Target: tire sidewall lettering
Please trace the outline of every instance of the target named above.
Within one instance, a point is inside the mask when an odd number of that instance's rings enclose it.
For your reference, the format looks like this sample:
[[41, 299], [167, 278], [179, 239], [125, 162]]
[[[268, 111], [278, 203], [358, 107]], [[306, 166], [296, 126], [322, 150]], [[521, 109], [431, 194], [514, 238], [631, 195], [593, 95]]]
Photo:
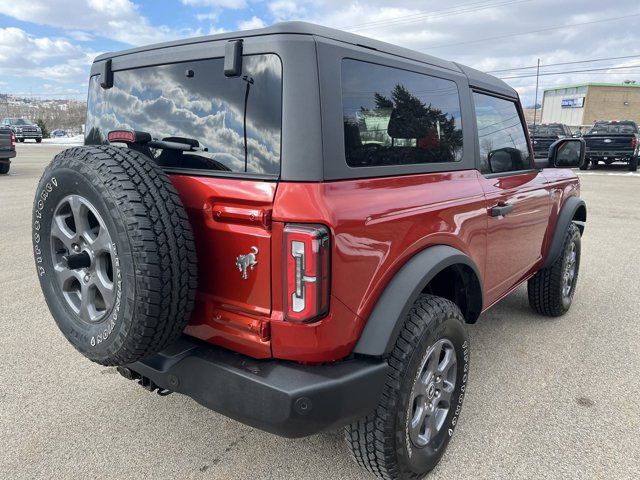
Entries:
[[93, 335], [89, 341], [90, 347], [95, 347], [106, 341], [114, 330], [120, 313], [122, 301], [122, 275], [116, 242], [112, 242], [112, 247], [114, 254], [114, 265], [115, 269], [114, 276], [115, 298], [116, 296], [115, 304], [112, 311], [109, 315], [109, 322], [102, 332], [97, 335]]
[[460, 387], [460, 393], [458, 396], [455, 409], [448, 428], [448, 434], [451, 438], [453, 434], [462, 408], [462, 404], [464, 399], [468, 377], [469, 363], [469, 341], [465, 340], [462, 346], [462, 358], [463, 360], [462, 375]]
[[32, 224], [33, 234], [33, 244], [34, 254], [38, 276], [43, 277], [47, 272], [43, 265], [43, 249], [41, 245], [42, 237], [40, 233], [41, 227], [42, 212], [47, 205], [47, 200], [54, 189], [58, 187], [58, 179], [54, 176], [40, 188], [35, 204], [35, 208], [33, 214], [34, 219]]

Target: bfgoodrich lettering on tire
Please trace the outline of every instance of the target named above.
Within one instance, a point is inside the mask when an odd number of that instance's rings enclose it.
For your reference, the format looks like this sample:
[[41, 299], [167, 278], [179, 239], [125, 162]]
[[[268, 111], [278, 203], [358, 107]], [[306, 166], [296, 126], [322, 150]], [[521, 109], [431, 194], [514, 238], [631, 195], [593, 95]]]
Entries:
[[370, 472], [383, 479], [417, 479], [433, 469], [442, 457], [459, 419], [469, 370], [469, 342], [462, 314], [457, 306], [449, 300], [426, 294], [420, 296], [408, 315], [388, 361], [389, 371], [383, 395], [375, 412], [345, 427], [345, 439], [356, 461]]
[[195, 245], [187, 216], [181, 201], [166, 175], [152, 160], [135, 151], [108, 146], [71, 148], [57, 155], [45, 171], [38, 186], [33, 209], [33, 246], [37, 272], [45, 299], [59, 328], [74, 347], [91, 360], [106, 365], [122, 365], [136, 361], [157, 352], [177, 339], [188, 322], [193, 308], [197, 278]]

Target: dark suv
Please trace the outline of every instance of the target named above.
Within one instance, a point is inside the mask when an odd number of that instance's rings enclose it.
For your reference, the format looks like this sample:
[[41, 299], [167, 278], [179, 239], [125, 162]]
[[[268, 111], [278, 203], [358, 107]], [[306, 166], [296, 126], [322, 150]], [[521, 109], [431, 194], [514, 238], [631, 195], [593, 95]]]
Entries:
[[572, 137], [573, 135], [569, 127], [560, 123], [551, 123], [547, 124], [532, 124], [528, 125], [529, 131], [533, 146], [533, 150], [535, 158], [546, 158], [549, 153], [549, 147], [558, 140], [563, 138]]
[[60, 152], [42, 175], [33, 207], [33, 238], [36, 266], [46, 301], [61, 331], [82, 354], [101, 365], [115, 365], [123, 376], [161, 394], [180, 392], [223, 414], [278, 435], [298, 437], [345, 425], [347, 443], [358, 463], [381, 478], [417, 478], [433, 468], [441, 458], [457, 424], [468, 381], [471, 349], [466, 326], [520, 285], [528, 281], [529, 305], [540, 314], [559, 317], [570, 309], [576, 285], [586, 211], [576, 174], [554, 166], [578, 166], [584, 159], [584, 141], [566, 138], [552, 145], [550, 157], [535, 163], [517, 93], [502, 81], [467, 67], [362, 37], [304, 23], [283, 23], [265, 29], [185, 40], [101, 55], [92, 66], [89, 87], [86, 145]]

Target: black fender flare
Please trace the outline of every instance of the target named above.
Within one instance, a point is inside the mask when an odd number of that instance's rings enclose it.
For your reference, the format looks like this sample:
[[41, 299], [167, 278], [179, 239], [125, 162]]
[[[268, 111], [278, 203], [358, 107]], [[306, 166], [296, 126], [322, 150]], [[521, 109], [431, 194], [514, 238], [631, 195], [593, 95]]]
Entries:
[[547, 268], [553, 265], [561, 253], [563, 243], [566, 231], [572, 221], [577, 218], [575, 222], [577, 224], [581, 234], [583, 234], [585, 224], [587, 217], [587, 211], [585, 202], [577, 196], [570, 196], [565, 202], [558, 217], [552, 239], [550, 243], [546, 258], [541, 268]]
[[[477, 267], [471, 258], [459, 250], [447, 245], [436, 245], [425, 249], [416, 254], [401, 267], [384, 289], [371, 313], [355, 347], [353, 353], [370, 356], [382, 356], [388, 354], [392, 349], [399, 334], [406, 316], [420, 294], [432, 279], [446, 268], [455, 265], [461, 265], [469, 267], [475, 273], [481, 293], [482, 289], [482, 278]], [[482, 292], [473, 307], [477, 317], [482, 309]]]

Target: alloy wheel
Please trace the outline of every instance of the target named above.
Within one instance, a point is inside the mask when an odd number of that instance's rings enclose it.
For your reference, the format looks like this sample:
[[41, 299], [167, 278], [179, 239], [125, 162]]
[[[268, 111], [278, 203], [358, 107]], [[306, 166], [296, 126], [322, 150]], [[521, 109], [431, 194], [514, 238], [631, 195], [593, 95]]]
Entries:
[[86, 198], [79, 195], [70, 195], [63, 198], [55, 209], [51, 227], [51, 252], [57, 283], [67, 304], [82, 321], [92, 323], [101, 322], [115, 304], [114, 266], [115, 251], [111, 237], [102, 218], [95, 207]]
[[447, 339], [440, 339], [428, 349], [421, 364], [417, 378], [411, 393], [409, 415], [409, 436], [414, 445], [421, 448], [429, 445], [433, 440], [444, 428], [444, 424], [452, 405], [452, 397], [455, 390], [457, 377], [456, 361], [456, 353], [453, 344]]

